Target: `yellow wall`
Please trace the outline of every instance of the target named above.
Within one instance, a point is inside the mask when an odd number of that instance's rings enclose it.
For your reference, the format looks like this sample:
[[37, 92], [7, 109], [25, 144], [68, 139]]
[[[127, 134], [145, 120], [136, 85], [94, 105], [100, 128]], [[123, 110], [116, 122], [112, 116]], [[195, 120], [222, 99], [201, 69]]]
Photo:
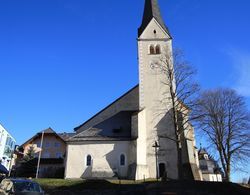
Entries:
[[[66, 143], [61, 139], [54, 135], [50, 135], [44, 134], [43, 144], [42, 151], [42, 158], [58, 158], [58, 154], [56, 153], [60, 153], [62, 158], [63, 157], [64, 157], [66, 149]], [[24, 154], [27, 154], [28, 151], [31, 146], [33, 146], [37, 154], [37, 156], [40, 150], [41, 136], [37, 138], [36, 138], [29, 142], [24, 145]], [[60, 144], [58, 145], [56, 147], [56, 144]]]

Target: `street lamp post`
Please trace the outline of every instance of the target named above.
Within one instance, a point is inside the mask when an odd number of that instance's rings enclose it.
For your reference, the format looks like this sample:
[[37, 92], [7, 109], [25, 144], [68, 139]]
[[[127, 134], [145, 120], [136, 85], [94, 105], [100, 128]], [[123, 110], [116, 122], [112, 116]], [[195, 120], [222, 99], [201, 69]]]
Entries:
[[158, 150], [160, 147], [158, 143], [157, 142], [156, 140], [154, 144], [155, 145], [151, 146], [155, 148], [155, 152], [156, 164], [156, 176], [157, 182], [159, 177], [158, 170]]

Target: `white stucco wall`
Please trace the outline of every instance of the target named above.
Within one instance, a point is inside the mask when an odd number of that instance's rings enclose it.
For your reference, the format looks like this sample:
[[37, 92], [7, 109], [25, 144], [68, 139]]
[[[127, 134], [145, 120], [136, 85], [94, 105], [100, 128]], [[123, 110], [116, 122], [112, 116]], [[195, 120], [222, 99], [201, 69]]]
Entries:
[[[131, 141], [86, 141], [85, 143], [77, 144], [68, 144], [67, 147], [66, 167], [65, 172], [65, 178], [87, 178], [92, 177], [101, 178], [117, 176], [124, 177], [128, 176], [128, 167], [131, 163], [130, 154]], [[124, 154], [126, 158], [125, 161], [125, 166], [120, 166], [120, 154]], [[92, 159], [91, 166], [86, 166], [86, 161], [87, 155], [91, 155]], [[118, 175], [115, 175], [114, 172], [118, 172]]]
[[[164, 73], [159, 70], [161, 70], [158, 65], [163, 65], [161, 59], [167, 56], [171, 59], [172, 53], [172, 41], [169, 36], [161, 27], [157, 21], [153, 18], [139, 38], [138, 41], [139, 65], [139, 90], [140, 110], [144, 109], [145, 120], [144, 118], [145, 124], [139, 125], [138, 130], [140, 132], [146, 132], [146, 143], [137, 143], [142, 146], [146, 144], [146, 148], [144, 148], [144, 153], [146, 150], [146, 159], [150, 178], [156, 178], [156, 164], [155, 151], [153, 147], [152, 147], [156, 140], [160, 145], [159, 158], [159, 162], [166, 164], [166, 171], [168, 176], [173, 179], [177, 179], [178, 175], [177, 160], [177, 149], [176, 143], [172, 140], [176, 139], [175, 137], [172, 119], [169, 112], [172, 107], [169, 88], [167, 84], [163, 84], [168, 82]], [[159, 45], [161, 48], [161, 54], [150, 54], [149, 49], [150, 45]], [[137, 155], [137, 162], [141, 161], [144, 156]], [[165, 137], [171, 138], [169, 140]]]
[[5, 128], [0, 124], [0, 160], [2, 160], [2, 163], [1, 164], [5, 166], [8, 170], [11, 168], [12, 164], [11, 158], [8, 156], [4, 154], [5, 150], [7, 144], [11, 144], [9, 143], [7, 143], [8, 138], [8, 136], [12, 143], [12, 148], [10, 147], [8, 148], [13, 151], [15, 144], [16, 141], [15, 140]]
[[204, 173], [202, 174], [203, 178], [203, 181], [220, 182], [222, 182], [222, 178], [221, 174], [206, 174]]
[[7, 135], [8, 133], [7, 132], [1, 124], [0, 125], [0, 159], [2, 159], [4, 151], [6, 140], [7, 139]]
[[136, 172], [135, 179], [137, 180], [141, 180], [145, 178], [149, 178], [150, 177], [149, 172], [147, 161], [147, 137], [146, 118], [146, 112], [147, 111], [143, 110], [139, 113], [138, 114], [138, 128], [139, 126], [138, 133], [138, 138], [136, 141]]

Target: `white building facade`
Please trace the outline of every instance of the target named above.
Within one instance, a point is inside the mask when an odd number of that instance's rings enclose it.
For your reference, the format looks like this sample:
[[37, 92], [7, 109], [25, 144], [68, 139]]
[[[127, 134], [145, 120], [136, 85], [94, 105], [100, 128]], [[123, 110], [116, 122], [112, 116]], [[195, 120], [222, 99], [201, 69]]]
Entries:
[[202, 173], [203, 182], [204, 181], [217, 182], [221, 182], [223, 181], [222, 176], [222, 172], [220, 168], [216, 162], [215, 161], [215, 160], [210, 157], [209, 156], [207, 152], [204, 148], [201, 148], [199, 151], [199, 163], [200, 169]]
[[8, 170], [10, 170], [12, 161], [12, 157], [14, 150], [16, 141], [15, 140], [5, 128], [0, 124], [0, 160], [1, 164], [5, 166]]
[[[173, 108], [171, 102], [169, 85], [163, 84], [168, 82], [166, 75], [154, 68], [161, 64], [161, 58], [167, 55], [172, 56], [172, 39], [170, 34], [161, 17], [160, 11], [157, 0], [145, 0], [145, 5], [142, 23], [138, 31], [138, 50], [139, 84], [84, 123], [75, 129], [76, 135], [70, 138], [67, 142], [67, 148], [65, 178], [106, 178], [115, 177], [139, 180], [150, 178], [162, 177], [166, 177], [170, 179], [179, 179], [179, 174], [177, 147], [175, 130], [173, 122], [170, 116]], [[182, 150], [183, 156], [182, 162], [186, 164], [186, 175], [191, 179], [201, 180], [201, 175], [198, 169], [197, 161], [197, 152], [195, 148], [194, 133], [191, 135], [184, 134], [192, 139], [183, 138], [183, 146]], [[152, 147], [154, 144], [158, 144], [159, 148]]]

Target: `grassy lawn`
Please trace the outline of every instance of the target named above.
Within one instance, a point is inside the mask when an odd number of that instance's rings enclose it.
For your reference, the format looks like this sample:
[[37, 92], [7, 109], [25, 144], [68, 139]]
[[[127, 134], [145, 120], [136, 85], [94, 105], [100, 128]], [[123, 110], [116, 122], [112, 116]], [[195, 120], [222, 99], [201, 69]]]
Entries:
[[83, 180], [72, 180], [56, 179], [34, 179], [34, 181], [38, 182], [42, 187], [51, 188], [66, 187], [70, 187], [78, 185], [83, 183]]
[[[113, 190], [121, 188], [132, 188], [136, 186], [141, 186], [143, 183], [143, 181], [123, 180], [92, 180], [72, 179], [65, 179], [67, 180], [61, 179], [34, 179], [34, 181], [38, 182], [42, 187], [45, 191], [58, 190], [71, 190], [75, 191], [87, 189], [103, 190], [104, 189], [113, 189]], [[147, 180], [147, 182], [153, 182], [156, 180]]]
[[204, 182], [188, 181], [176, 181], [158, 182], [155, 180], [140, 181], [126, 180], [82, 180], [78, 179], [74, 180], [70, 179], [65, 180], [63, 179], [38, 179], [34, 181], [37, 181], [42, 187], [46, 193], [51, 194], [64, 194], [68, 192], [75, 194], [83, 194], [80, 192], [87, 190], [91, 190], [86, 193], [90, 194], [94, 191], [108, 191], [107, 195], [108, 194], [115, 194], [114, 192], [130, 192], [133, 194], [144, 195], [149, 191], [154, 192], [154, 191], [169, 192], [173, 192], [183, 194], [192, 192], [194, 194], [213, 194], [217, 195], [224, 194], [238, 194], [236, 195], [245, 194], [250, 194], [249, 188], [243, 187], [237, 184], [229, 183]]
[[[87, 184], [97, 184], [99, 181], [102, 185], [104, 182], [109, 183], [113, 185], [130, 185], [143, 184], [144, 182], [142, 179], [141, 181], [127, 180], [92, 180], [74, 179], [35, 179], [33, 180], [37, 182], [41, 185], [46, 186], [53, 186], [57, 187], [64, 186], [72, 186], [82, 184], [82, 185]], [[145, 181], [146, 182], [156, 182], [156, 180], [154, 179], [149, 179]]]

